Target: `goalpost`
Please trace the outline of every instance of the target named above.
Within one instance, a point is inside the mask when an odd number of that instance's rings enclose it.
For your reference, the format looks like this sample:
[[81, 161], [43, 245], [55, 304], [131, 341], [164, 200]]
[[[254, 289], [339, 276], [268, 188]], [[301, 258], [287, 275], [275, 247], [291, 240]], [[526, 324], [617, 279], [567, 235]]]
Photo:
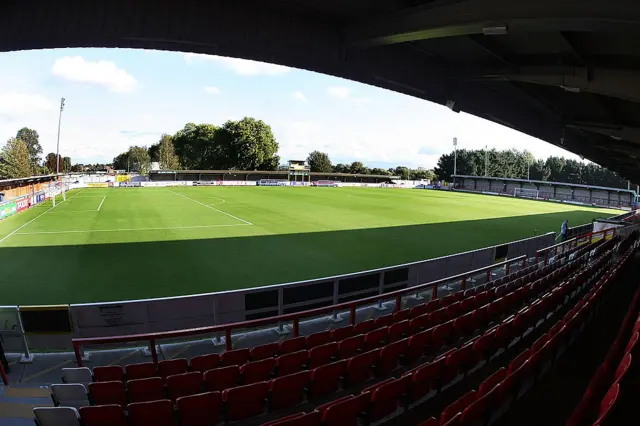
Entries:
[[515, 188], [514, 191], [514, 197], [528, 198], [533, 199], [538, 199], [539, 197], [539, 191], [535, 189], [525, 188]]
[[69, 189], [69, 182], [59, 181], [57, 182], [53, 182], [49, 184], [45, 192], [45, 199], [52, 199], [52, 206], [55, 207], [56, 205], [56, 198], [58, 195], [62, 195], [62, 200], [66, 202], [66, 193]]

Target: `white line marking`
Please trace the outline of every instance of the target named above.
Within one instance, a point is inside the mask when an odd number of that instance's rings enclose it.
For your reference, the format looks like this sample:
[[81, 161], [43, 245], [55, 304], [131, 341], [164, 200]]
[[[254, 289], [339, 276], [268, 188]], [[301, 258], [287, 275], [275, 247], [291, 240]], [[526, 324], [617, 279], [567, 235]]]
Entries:
[[248, 226], [252, 224], [229, 224], [225, 225], [217, 225], [185, 226], [171, 227], [149, 228], [109, 229], [87, 230], [78, 230], [56, 231], [29, 232], [15, 233], [15, 235], [30, 235], [53, 234], [85, 233], [104, 232], [125, 232], [142, 231], [165, 230], [195, 229], [221, 227], [229, 227]]
[[57, 211], [48, 213], [51, 214], [65, 214], [69, 213], [86, 212], [96, 212], [99, 210], [64, 210], [62, 211]]
[[235, 216], [223, 211], [210, 206], [187, 196], [174, 191], [169, 189], [169, 191], [184, 198], [188, 199], [201, 205], [208, 208], [218, 212], [226, 215], [244, 223], [248, 225], [254, 225], [250, 222]]
[[0, 240], [0, 244], [1, 244], [7, 239], [13, 235], [15, 234], [18, 235], [17, 232], [23, 228], [30, 224], [42, 216], [61, 204], [65, 201], [71, 198], [75, 195], [83, 191], [81, 191], [69, 197], [42, 213], [37, 216], [28, 222], [19, 227], [1, 239]]
[[106, 198], [106, 196], [104, 196], [99, 206], [98, 207], [97, 211], [101, 211], [100, 210]]

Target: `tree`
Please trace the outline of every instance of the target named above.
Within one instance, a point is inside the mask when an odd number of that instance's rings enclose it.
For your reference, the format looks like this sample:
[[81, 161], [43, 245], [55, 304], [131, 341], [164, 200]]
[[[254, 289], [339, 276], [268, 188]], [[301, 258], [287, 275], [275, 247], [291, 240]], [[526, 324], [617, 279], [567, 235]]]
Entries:
[[69, 157], [64, 157], [62, 158], [61, 167], [61, 171], [65, 173], [69, 172], [71, 169], [71, 158]]
[[214, 169], [215, 158], [222, 155], [215, 139], [220, 128], [210, 124], [201, 124], [187, 123], [182, 130], [178, 131], [173, 137], [173, 143], [175, 152], [178, 156], [182, 167], [187, 170], [199, 170]]
[[250, 117], [246, 117], [239, 121], [230, 120], [224, 123], [215, 136], [216, 143], [219, 155], [214, 158], [214, 168], [244, 170], [275, 170], [278, 166], [281, 157], [276, 155], [279, 146], [268, 124]]
[[375, 175], [389, 176], [389, 172], [387, 170], [380, 168], [374, 168], [370, 169], [370, 174]]
[[[162, 170], [175, 170], [179, 169], [179, 160], [177, 156], [174, 151], [174, 148], [171, 135], [163, 134], [159, 143], [155, 145], [159, 146], [158, 153], [158, 161], [160, 162], [160, 166]], [[153, 161], [153, 157], [150, 156], [152, 161]], [[149, 149], [150, 154], [152, 149]]]
[[79, 163], [78, 164], [74, 164], [71, 168], [71, 172], [83, 172], [84, 170], [84, 165]]
[[369, 170], [365, 167], [363, 163], [358, 161], [354, 161], [349, 167], [349, 173], [356, 174], [367, 174]]
[[[46, 157], [45, 158], [45, 166], [49, 171], [51, 173], [56, 173], [57, 169], [56, 154], [54, 153], [48, 153]], [[63, 162], [62, 157], [58, 156], [60, 167], [61, 171], [62, 170]]]
[[157, 143], [150, 146], [148, 150], [151, 162], [160, 162], [160, 146], [163, 137], [167, 136], [168, 137], [172, 137], [169, 135], [164, 134], [161, 136], [161, 140]]
[[120, 154], [113, 159], [113, 165], [114, 169], [119, 170], [131, 171], [130, 170], [131, 164], [129, 156], [129, 151]]
[[23, 140], [16, 138], [10, 138], [0, 153], [0, 176], [9, 179], [27, 177], [31, 175], [32, 171], [31, 161], [27, 145]]
[[40, 161], [40, 156], [43, 151], [41, 146], [39, 142], [39, 136], [36, 130], [25, 127], [17, 131], [16, 138], [24, 141], [27, 146], [29, 154], [32, 173], [34, 175], [38, 173]]
[[410, 176], [410, 171], [408, 167], [403, 166], [399, 166], [394, 169], [394, 175], [399, 176], [401, 180], [409, 180]]
[[136, 171], [139, 173], [144, 174], [148, 172], [150, 168], [150, 158], [147, 147], [133, 146], [129, 150], [128, 156], [129, 156], [131, 166], [131, 170]]
[[350, 173], [349, 168], [349, 166], [345, 164], [340, 163], [333, 166], [333, 173]]
[[317, 151], [312, 151], [307, 158], [307, 162], [309, 165], [312, 172], [319, 172], [328, 173], [332, 172], [333, 168], [328, 154]]

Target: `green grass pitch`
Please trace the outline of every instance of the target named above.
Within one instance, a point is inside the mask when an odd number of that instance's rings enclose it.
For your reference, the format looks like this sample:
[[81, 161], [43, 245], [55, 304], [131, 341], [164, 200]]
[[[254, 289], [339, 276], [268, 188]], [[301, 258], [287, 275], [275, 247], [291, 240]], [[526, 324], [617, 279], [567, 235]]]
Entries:
[[0, 286], [2, 305], [94, 302], [181, 295], [260, 286], [353, 272], [430, 258], [483, 247], [557, 230], [565, 218], [573, 225], [587, 223], [596, 218], [613, 216], [616, 211], [518, 199], [438, 191], [352, 188], [208, 187], [83, 189], [69, 192], [66, 201], [55, 206], [44, 204], [0, 222]]

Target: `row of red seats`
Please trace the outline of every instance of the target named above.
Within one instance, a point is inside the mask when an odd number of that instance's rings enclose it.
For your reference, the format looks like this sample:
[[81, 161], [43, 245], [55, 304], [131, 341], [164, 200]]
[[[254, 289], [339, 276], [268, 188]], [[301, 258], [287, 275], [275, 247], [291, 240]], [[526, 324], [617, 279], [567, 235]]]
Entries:
[[[327, 405], [336, 412], [335, 417], [342, 419], [342, 424], [354, 424], [359, 414], [366, 412], [368, 421], [377, 421], [396, 411], [403, 401], [415, 401], [421, 398], [435, 388], [440, 389], [447, 383], [455, 380], [456, 376], [467, 374], [473, 365], [484, 360], [480, 358], [490, 356], [497, 351], [499, 344], [491, 349], [483, 346], [474, 356], [475, 341], [489, 342], [491, 337], [496, 343], [495, 332], [501, 327], [495, 327], [482, 338], [473, 339], [458, 349], [453, 349], [439, 357], [431, 363], [417, 368], [396, 379], [388, 379], [364, 390], [357, 396], [347, 396]], [[281, 420], [275, 423], [271, 422], [267, 425], [289, 426], [298, 425], [316, 425], [321, 420], [327, 422], [330, 411], [317, 410], [310, 413], [300, 413]], [[523, 357], [529, 353], [525, 352], [513, 361], [509, 368], [515, 369], [518, 362], [522, 364], [527, 360]], [[546, 334], [534, 343], [534, 350], [545, 345], [548, 338]], [[487, 387], [490, 382], [498, 379], [500, 374], [496, 374], [483, 383], [483, 389]], [[468, 399], [474, 394], [470, 394], [457, 403], [459, 407], [465, 407]], [[503, 345], [507, 345], [509, 340], [519, 337], [513, 334], [509, 337], [504, 335]], [[450, 412], [454, 410], [455, 405], [446, 410]], [[542, 310], [541, 315], [546, 317], [546, 312]], [[572, 280], [570, 285], [575, 285], [576, 281]], [[443, 412], [444, 417], [448, 416]]]
[[[262, 403], [269, 389], [273, 397], [273, 388], [278, 382], [282, 383], [282, 392], [284, 407], [289, 403], [294, 405], [302, 401], [302, 392], [305, 386], [309, 386], [312, 395], [315, 389], [317, 394], [331, 393], [337, 389], [341, 378], [345, 377], [353, 383], [369, 379], [373, 367], [379, 362], [382, 367], [385, 359], [393, 359], [388, 368], [392, 370], [397, 366], [397, 360], [402, 351], [398, 354], [394, 349], [408, 346], [408, 339], [404, 339], [383, 348], [380, 352], [376, 350], [357, 355], [348, 362], [336, 362], [317, 369], [311, 372], [307, 371], [273, 380], [265, 388], [266, 382], [261, 382], [226, 390], [220, 394], [220, 401], [224, 402], [226, 409], [226, 417], [231, 420], [250, 417], [259, 414], [263, 411]], [[184, 373], [167, 377], [167, 383], [171, 397], [177, 404], [181, 399], [181, 393], [189, 393], [196, 392], [201, 380], [200, 374]], [[147, 398], [161, 399], [163, 379], [158, 377], [147, 380], [134, 379], [128, 383], [135, 382], [135, 387], [139, 387], [138, 383], [154, 387], [153, 392], [149, 392]], [[123, 396], [124, 385], [120, 380], [109, 384], [111, 386], [118, 386], [119, 392]], [[320, 386], [313, 385], [313, 376], [316, 372], [319, 379]], [[122, 410], [125, 401], [121, 395], [117, 401]], [[253, 410], [247, 408], [247, 400], [253, 401]], [[236, 405], [234, 396], [243, 402]], [[164, 377], [170, 369], [163, 367]], [[216, 392], [209, 392], [203, 395], [216, 394]], [[164, 365], [176, 365], [179, 363], [168, 363]], [[236, 366], [230, 366], [226, 368], [239, 368]], [[388, 335], [388, 329], [381, 329], [385, 331]], [[97, 377], [102, 378], [99, 371]], [[452, 304], [457, 303], [451, 298]], [[386, 371], [383, 366], [381, 372]], [[291, 382], [298, 382], [297, 386]], [[178, 406], [178, 413], [182, 412]], [[98, 383], [92, 383], [90, 387]]]
[[[507, 410], [511, 403], [523, 395], [548, 369], [561, 353], [563, 348], [568, 344], [572, 334], [578, 330], [598, 304], [602, 302], [603, 296], [613, 282], [614, 273], [608, 275], [604, 275], [575, 306], [560, 320], [555, 323], [548, 332], [535, 341], [530, 349], [524, 351], [510, 362], [508, 368], [502, 368], [482, 382], [477, 390], [472, 390], [467, 393], [443, 410], [439, 418], [432, 418], [424, 422], [419, 426], [468, 426], [485, 424]], [[619, 265], [624, 263], [627, 259], [623, 259]]]
[[[629, 384], [638, 382], [637, 366], [638, 360], [633, 360], [640, 355], [640, 347], [638, 343], [640, 328], [640, 317], [636, 316], [640, 303], [640, 288], [636, 293], [628, 309], [615, 340], [608, 352], [606, 358], [593, 377], [581, 401], [578, 405], [567, 423], [567, 426], [619, 424], [621, 420], [615, 410], [616, 406], [620, 405], [621, 393], [627, 393], [637, 395], [638, 388]], [[634, 244], [623, 258], [628, 259], [638, 245]], [[614, 276], [619, 272], [619, 268], [614, 271]]]
[[[240, 383], [248, 384], [268, 380], [272, 375], [283, 376], [300, 372], [305, 368], [313, 369], [328, 364], [338, 358], [356, 358], [348, 360], [345, 386], [349, 386], [369, 377], [368, 368], [375, 364], [377, 375], [388, 374], [396, 368], [400, 357], [406, 362], [411, 362], [429, 352], [428, 348], [437, 349], [453, 338], [465, 336], [491, 319], [503, 314], [511, 306], [499, 300], [478, 311], [483, 314], [479, 315], [474, 311], [457, 319], [426, 330], [430, 314], [403, 321], [360, 335], [347, 338], [338, 343], [333, 342], [315, 347], [309, 351], [304, 350], [281, 356], [247, 363], [240, 367], [234, 365], [209, 370], [203, 375], [199, 372], [183, 373], [169, 376], [166, 380], [167, 390], [165, 394], [164, 380], [160, 377], [130, 380], [127, 384], [128, 394], [122, 381], [97, 382], [89, 384], [90, 398], [93, 404], [119, 404], [124, 406], [128, 402], [138, 402], [162, 399], [167, 395], [174, 401], [181, 396], [198, 393], [204, 389], [210, 391], [220, 391], [236, 386]], [[94, 373], [99, 380], [104, 379], [105, 375], [112, 367], [95, 368]], [[294, 380], [300, 388], [314, 382], [312, 373], [305, 381], [298, 377]], [[282, 382], [284, 388], [291, 386], [289, 378], [273, 381], [276, 387]], [[184, 371], [186, 360], [180, 360], [180, 371]], [[115, 373], [121, 378], [122, 370], [115, 367]], [[176, 365], [171, 360], [160, 365]], [[159, 366], [158, 370], [167, 373], [168, 369]], [[373, 350], [386, 345], [379, 353]], [[414, 334], [409, 340], [404, 336]], [[424, 316], [425, 322], [417, 322]], [[456, 302], [448, 307], [453, 307], [460, 302]], [[514, 301], [522, 301], [518, 297]]]

